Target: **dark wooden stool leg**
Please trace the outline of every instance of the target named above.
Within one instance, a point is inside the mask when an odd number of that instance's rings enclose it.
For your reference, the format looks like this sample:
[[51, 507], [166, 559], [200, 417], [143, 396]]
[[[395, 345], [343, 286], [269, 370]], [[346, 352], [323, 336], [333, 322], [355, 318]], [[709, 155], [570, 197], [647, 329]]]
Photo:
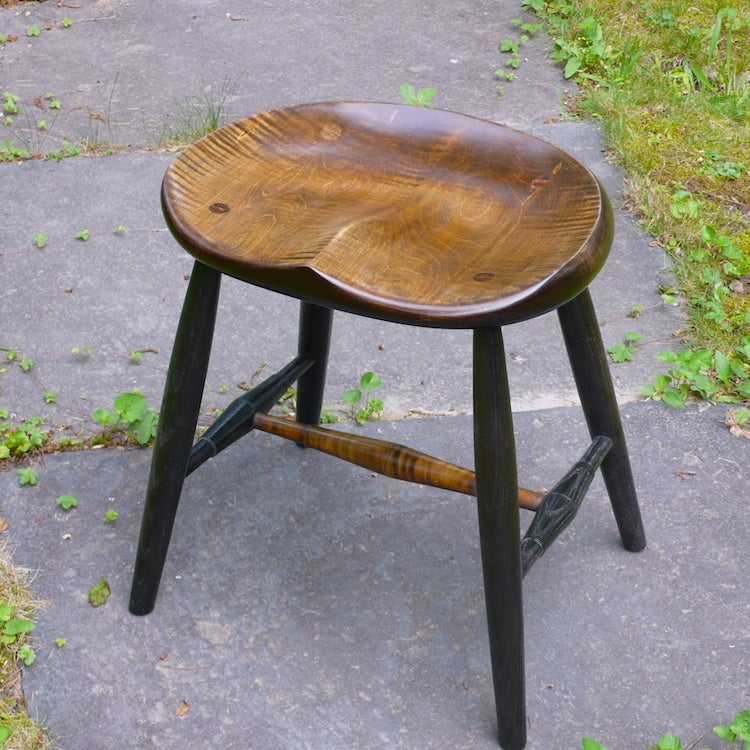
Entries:
[[323, 393], [325, 384], [332, 323], [332, 309], [301, 301], [300, 309], [298, 355], [315, 359], [315, 364], [299, 379], [297, 390], [297, 411], [296, 418], [298, 422], [315, 425], [319, 423], [323, 399]]
[[512, 418], [501, 328], [478, 328], [474, 332], [473, 376], [474, 386], [474, 442], [479, 526], [491, 657], [500, 744], [506, 750], [519, 750], [526, 745], [525, 686], [523, 642], [522, 581], [517, 476]]
[[193, 442], [206, 376], [215, 322], [221, 273], [196, 261], [190, 280], [174, 344], [164, 392], [153, 454], [130, 599], [130, 612], [143, 616], [153, 609], [183, 484], [189, 453]]
[[575, 298], [557, 310], [572, 369], [591, 436], [603, 435], [613, 440], [613, 446], [602, 464], [601, 468], [624, 547], [630, 551], [640, 551], [647, 545], [619, 411], [598, 324], [589, 292], [587, 288]]

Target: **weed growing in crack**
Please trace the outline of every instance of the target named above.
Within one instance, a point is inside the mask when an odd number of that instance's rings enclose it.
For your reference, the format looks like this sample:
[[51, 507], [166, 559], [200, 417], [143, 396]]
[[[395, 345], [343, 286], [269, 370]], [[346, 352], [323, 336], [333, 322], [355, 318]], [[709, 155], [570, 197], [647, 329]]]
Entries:
[[360, 379], [359, 388], [351, 389], [345, 392], [343, 396], [343, 401], [350, 406], [352, 418], [359, 424], [365, 424], [368, 420], [380, 418], [384, 407], [382, 400], [371, 396], [371, 392], [381, 387], [381, 379], [375, 373], [368, 371], [363, 374]]
[[435, 89], [430, 87], [418, 89], [411, 85], [402, 83], [400, 86], [400, 93], [403, 104], [428, 108], [432, 107], [432, 101], [436, 93]]

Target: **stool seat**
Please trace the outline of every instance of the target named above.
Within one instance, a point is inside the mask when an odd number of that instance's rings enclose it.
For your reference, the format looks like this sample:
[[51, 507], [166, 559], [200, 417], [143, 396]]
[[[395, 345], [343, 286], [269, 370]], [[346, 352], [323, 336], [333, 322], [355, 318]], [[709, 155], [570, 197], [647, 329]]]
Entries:
[[571, 156], [544, 141], [489, 122], [458, 114], [402, 105], [346, 102], [303, 105], [270, 111], [226, 125], [179, 155], [166, 172], [162, 193], [165, 216], [176, 238], [199, 260], [233, 277], [317, 304], [392, 321], [433, 327], [464, 328], [516, 322], [557, 308], [585, 290], [606, 259], [613, 233], [611, 209], [595, 177]]

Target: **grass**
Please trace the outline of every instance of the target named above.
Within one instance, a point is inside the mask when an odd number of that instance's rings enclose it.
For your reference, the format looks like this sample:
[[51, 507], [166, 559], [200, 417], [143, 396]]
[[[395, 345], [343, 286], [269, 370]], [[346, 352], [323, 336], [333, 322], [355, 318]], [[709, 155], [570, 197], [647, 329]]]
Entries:
[[[49, 739], [38, 725], [31, 720], [26, 709], [26, 703], [21, 685], [20, 653], [24, 647], [28, 648], [29, 633], [22, 633], [10, 643], [0, 643], [0, 732], [8, 737], [2, 745], [3, 750], [44, 750], [50, 746]], [[29, 572], [13, 565], [7, 546], [3, 544], [0, 548], [0, 603], [13, 607], [13, 617], [25, 620], [32, 620], [41, 603], [33, 600], [29, 586]]]
[[158, 148], [174, 148], [186, 145], [196, 141], [217, 129], [225, 123], [227, 118], [227, 102], [232, 97], [236, 83], [227, 77], [219, 84], [210, 86], [201, 81], [199, 94], [176, 105], [174, 111], [167, 117], [153, 137], [154, 142]]
[[717, 351], [738, 369], [726, 394], [738, 401], [750, 399], [750, 359], [738, 351], [750, 344], [750, 89], [750, 10], [745, 2], [714, 1], [696, 4], [688, 0], [524, 0], [523, 5], [546, 21], [556, 45], [553, 55], [564, 67], [565, 75], [578, 83], [581, 92], [567, 101], [570, 112], [601, 121], [611, 147], [627, 175], [628, 201], [645, 227], [671, 255], [678, 284], [678, 299], [687, 309], [687, 329], [681, 332], [687, 349]]

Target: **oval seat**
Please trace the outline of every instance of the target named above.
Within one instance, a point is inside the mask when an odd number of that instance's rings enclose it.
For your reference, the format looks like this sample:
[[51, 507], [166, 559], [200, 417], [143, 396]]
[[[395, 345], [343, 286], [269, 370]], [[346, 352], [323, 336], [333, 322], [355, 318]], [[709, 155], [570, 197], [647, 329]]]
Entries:
[[586, 288], [605, 261], [612, 240], [612, 214], [605, 194], [591, 172], [563, 150], [536, 138], [484, 120], [443, 111], [383, 103], [322, 103], [273, 110], [226, 125], [180, 154], [168, 168], [161, 191], [164, 211], [173, 233], [196, 259], [233, 277], [314, 303], [392, 321], [436, 327], [466, 328], [515, 322], [555, 309]]

